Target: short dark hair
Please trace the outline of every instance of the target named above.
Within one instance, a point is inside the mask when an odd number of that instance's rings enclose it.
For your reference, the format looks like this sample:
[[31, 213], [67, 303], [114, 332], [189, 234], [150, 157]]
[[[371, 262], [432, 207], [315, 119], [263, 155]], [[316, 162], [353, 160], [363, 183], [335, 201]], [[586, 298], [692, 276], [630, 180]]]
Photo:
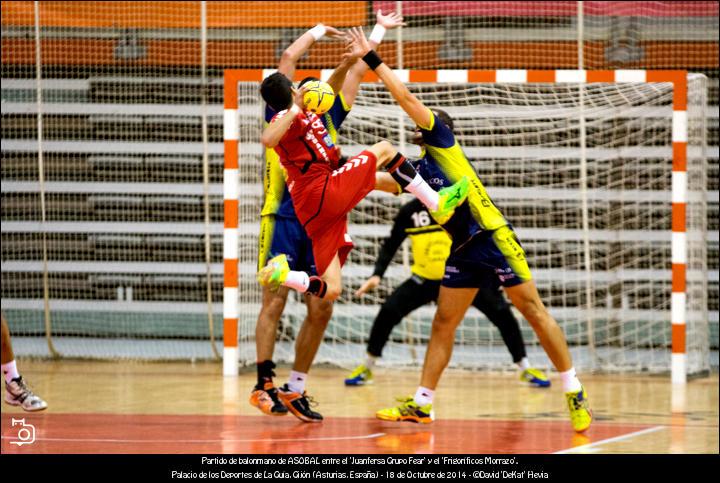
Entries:
[[299, 84], [298, 83], [298, 88], [300, 88], [305, 84], [309, 82], [315, 81], [319, 81], [322, 79], [312, 76], [308, 76], [301, 80]]
[[445, 111], [440, 109], [434, 108], [432, 110], [442, 122], [448, 126], [451, 131], [454, 131], [454, 122], [451, 116]]
[[290, 105], [292, 101], [292, 82], [286, 76], [279, 72], [275, 72], [263, 80], [260, 88], [261, 96], [269, 106], [278, 112], [287, 109]]

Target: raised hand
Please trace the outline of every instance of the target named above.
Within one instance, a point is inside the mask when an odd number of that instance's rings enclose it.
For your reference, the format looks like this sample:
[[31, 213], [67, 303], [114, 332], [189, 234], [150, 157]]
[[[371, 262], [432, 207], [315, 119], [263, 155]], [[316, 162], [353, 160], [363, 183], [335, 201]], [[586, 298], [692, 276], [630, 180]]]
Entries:
[[376, 14], [376, 22], [380, 25], [388, 30], [393, 29], [397, 27], [406, 25], [403, 21], [403, 17], [393, 12], [383, 15], [381, 10], [378, 10]]
[[293, 101], [294, 105], [299, 107], [301, 112], [305, 110], [304, 95], [307, 90], [306, 86], [304, 86], [299, 89], [294, 89], [293, 92], [294, 92]]
[[342, 56], [343, 61], [356, 60], [362, 56], [362, 52], [357, 43], [349, 34], [345, 34], [346, 44], [346, 52]]
[[353, 27], [348, 33], [348, 48], [352, 55], [357, 57], [361, 57], [368, 53], [371, 49], [367, 39], [361, 27]]
[[339, 39], [341, 40], [345, 38], [345, 34], [341, 31], [333, 27], [325, 25], [326, 30], [326, 34], [325, 35], [334, 39]]

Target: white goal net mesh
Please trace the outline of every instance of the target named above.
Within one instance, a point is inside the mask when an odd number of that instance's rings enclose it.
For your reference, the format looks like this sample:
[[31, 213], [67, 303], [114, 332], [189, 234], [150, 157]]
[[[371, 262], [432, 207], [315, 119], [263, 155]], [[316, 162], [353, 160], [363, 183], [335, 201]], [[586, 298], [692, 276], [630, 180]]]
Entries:
[[[698, 225], [705, 209], [708, 238], [690, 260], [707, 260], [708, 289], [688, 288], [706, 293], [712, 368], [718, 365], [718, 2], [490, 1], [338, 1], [318, 10], [317, 2], [243, 1], [61, 1], [1, 1], [2, 99], [2, 310], [8, 322], [17, 356], [117, 359], [216, 359], [223, 348], [223, 73], [229, 69], [276, 69], [287, 46], [319, 22], [344, 30], [362, 25], [369, 34], [379, 12], [401, 11], [407, 26], [388, 31], [377, 51], [390, 67], [400, 69], [584, 69], [589, 71], [624, 69], [676, 69], [708, 75], [706, 207], [689, 206], [690, 225]], [[516, 225], [527, 249], [533, 248], [535, 231], [573, 224], [578, 201], [561, 196], [557, 199], [517, 198], [515, 191], [572, 188], [573, 164], [580, 158], [546, 157], [536, 150], [570, 149], [580, 141], [567, 116], [552, 117], [556, 123], [514, 116], [523, 104], [575, 107], [574, 85], [549, 97], [537, 97], [535, 87], [484, 86], [424, 87], [424, 100], [445, 104], [458, 118], [466, 150], [493, 149], [491, 158], [473, 158], [493, 196]], [[367, 145], [384, 136], [396, 141], [399, 112], [380, 87], [367, 85], [341, 134], [346, 149]], [[372, 197], [352, 215], [356, 248], [347, 269], [350, 287], [356, 287], [373, 263], [379, 241], [402, 199]], [[384, 285], [370, 297], [340, 303], [328, 335], [360, 353], [377, 305], [409, 271], [400, 263], [409, 250], [401, 250]], [[641, 115], [617, 122], [610, 111], [605, 118], [618, 126], [597, 131], [588, 117], [589, 150], [610, 149], [668, 150], [666, 129], [628, 127], [648, 120]], [[584, 304], [572, 300], [571, 291], [549, 292], [564, 283], [545, 275], [548, 266], [585, 266], [564, 250], [547, 256], [534, 252], [533, 270], [556, 314]], [[394, 333], [393, 347], [409, 351], [399, 359], [421, 361], [421, 348], [432, 307], [418, 311]], [[460, 340], [484, 337], [488, 364], [500, 366], [509, 360], [496, 331], [471, 309]], [[598, 194], [595, 178], [614, 172], [611, 182], [631, 178], [641, 164], [654, 177], [657, 158], [623, 158], [606, 171], [594, 171], [597, 157], [588, 157], [589, 195]], [[297, 69], [332, 69], [343, 54], [344, 42], [325, 37], [298, 60]], [[641, 192], [665, 193], [664, 202], [646, 201], [659, 225], [652, 233], [669, 233], [669, 168], [663, 163], [662, 182]], [[629, 303], [641, 291], [625, 282], [612, 284], [611, 297], [593, 296], [593, 305]], [[607, 104], [635, 110], [651, 104], [632, 90], [627, 102], [586, 100], [588, 111]], [[256, 143], [258, 112], [243, 114], [244, 143]], [[596, 254], [596, 274], [621, 273], [620, 264]], [[587, 334], [583, 315], [566, 318], [568, 334]], [[248, 230], [244, 262], [254, 266], [255, 235]], [[640, 330], [637, 346], [652, 339], [655, 348], [666, 348], [665, 335], [649, 338]], [[298, 321], [286, 317], [281, 338], [291, 341]], [[256, 87], [252, 85], [242, 106], [259, 110]], [[595, 217], [611, 203], [590, 199], [590, 214]], [[253, 204], [241, 207], [244, 223], [256, 223]], [[358, 312], [357, 321], [341, 325], [345, 305]], [[256, 313], [241, 320], [243, 337], [253, 330]], [[664, 258], [652, 260], [653, 267], [663, 266], [668, 253], [664, 240], [657, 248]], [[252, 183], [252, 196], [262, 197], [258, 171]], [[522, 325], [531, 352], [537, 349], [531, 332]], [[520, 171], [509, 170], [521, 146]], [[693, 331], [687, 344], [699, 343], [704, 334]], [[242, 288], [250, 287], [253, 278], [243, 271]], [[596, 323], [599, 352], [604, 331]], [[580, 280], [576, 295], [584, 298], [585, 288]], [[657, 271], [657, 285], [670, 279]], [[606, 96], [626, 95], [625, 86]], [[257, 292], [242, 292], [250, 304]], [[628, 193], [637, 188], [631, 183], [622, 187]], [[690, 178], [694, 190], [702, 181]], [[475, 120], [463, 110], [477, 111]], [[458, 344], [458, 358], [467, 345]]]
[[[440, 107], [454, 116], [456, 137], [496, 203], [515, 228], [524, 247], [542, 298], [565, 332], [576, 366], [586, 370], [664, 372], [670, 368], [672, 101], [672, 83], [593, 84], [496, 84], [411, 84], [411, 89], [426, 105]], [[383, 238], [387, 236], [398, 207], [408, 199], [372, 192], [350, 215], [350, 233], [356, 246], [343, 270], [345, 289], [336, 306], [316, 361], [351, 366], [362, 360], [373, 319], [388, 294], [410, 275], [406, 252], [399, 250], [378, 290], [359, 299], [352, 294], [371, 273]], [[692, 75], [689, 80], [688, 215], [688, 364], [690, 373], [708, 369], [707, 273], [706, 266], [704, 122], [705, 77]], [[259, 191], [263, 151], [259, 143], [262, 110], [256, 84], [248, 83], [240, 86], [241, 258], [241, 305], [240, 351], [241, 365], [255, 362], [254, 331], [261, 292], [253, 277], [257, 250], [257, 229], [262, 197]], [[340, 130], [338, 140], [345, 154], [353, 154], [384, 138], [414, 157], [420, 150], [404, 141], [413, 127], [381, 84], [363, 84], [353, 109]], [[458, 330], [451, 367], [502, 368], [512, 364], [498, 331], [475, 308], [470, 309]], [[381, 363], [389, 365], [421, 365], [435, 306], [425, 306], [414, 313], [394, 330]], [[292, 293], [284, 314], [275, 355], [278, 362], [292, 362], [293, 341], [307, 312], [301, 299]], [[528, 323], [516, 312], [530, 357], [539, 366], [550, 365]], [[587, 199], [587, 230], [583, 230], [582, 197]], [[591, 264], [584, 266], [586, 240]], [[581, 177], [583, 163], [587, 174], [585, 183]]]

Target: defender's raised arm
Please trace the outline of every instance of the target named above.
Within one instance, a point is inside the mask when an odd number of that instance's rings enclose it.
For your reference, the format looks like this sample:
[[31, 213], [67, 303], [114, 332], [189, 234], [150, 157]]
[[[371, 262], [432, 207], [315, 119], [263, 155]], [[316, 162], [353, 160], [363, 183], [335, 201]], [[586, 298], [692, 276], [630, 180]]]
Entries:
[[278, 67], [278, 71], [290, 79], [293, 78], [297, 62], [312, 46], [317, 41], [326, 35], [333, 38], [339, 39], [343, 39], [343, 33], [333, 27], [319, 24], [314, 27], [303, 34], [284, 50]]
[[422, 128], [429, 128], [432, 124], [432, 112], [410, 92], [405, 85], [386, 64], [385, 65], [377, 54], [371, 47], [361, 28], [356, 27], [350, 30], [349, 34], [353, 40], [351, 48], [378, 76], [382, 81], [395, 100], [414, 122]]

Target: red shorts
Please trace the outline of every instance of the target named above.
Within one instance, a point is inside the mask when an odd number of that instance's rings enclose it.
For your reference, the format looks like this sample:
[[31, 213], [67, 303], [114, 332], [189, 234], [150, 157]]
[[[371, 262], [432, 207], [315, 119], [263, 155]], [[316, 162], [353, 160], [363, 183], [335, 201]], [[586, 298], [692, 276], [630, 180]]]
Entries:
[[314, 177], [306, 183], [297, 183], [291, 192], [297, 215], [312, 242], [314, 259], [318, 274], [323, 275], [337, 252], [342, 266], [353, 246], [352, 242], [347, 232], [347, 215], [375, 186], [376, 157], [371, 151], [365, 151], [350, 159], [340, 168], [322, 176], [313, 176], [312, 169], [306, 174]]

